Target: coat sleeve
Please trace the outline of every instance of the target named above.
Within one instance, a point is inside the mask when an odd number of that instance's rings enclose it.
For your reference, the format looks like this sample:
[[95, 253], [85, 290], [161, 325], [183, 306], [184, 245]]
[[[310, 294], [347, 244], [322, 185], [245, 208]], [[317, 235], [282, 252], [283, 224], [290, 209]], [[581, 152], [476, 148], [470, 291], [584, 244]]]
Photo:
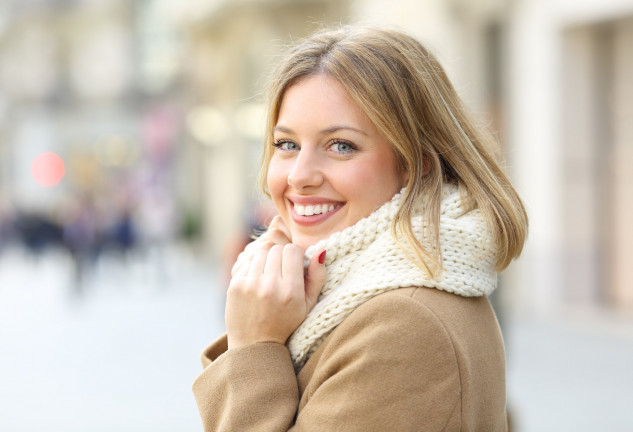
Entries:
[[288, 350], [285, 346], [275, 343], [258, 343], [227, 351], [226, 336], [223, 336], [206, 349], [202, 356], [202, 363], [206, 367], [194, 382], [193, 389], [205, 431], [223, 432], [250, 431], [276, 432], [289, 430], [296, 414], [298, 403], [298, 389], [296, 377]]
[[225, 348], [225, 340], [217, 341], [203, 356], [203, 363], [213, 360], [194, 383], [194, 391], [206, 431], [235, 431], [292, 432], [327, 431], [365, 432], [394, 430], [401, 431], [444, 431], [459, 430], [460, 384], [457, 360], [449, 335], [432, 312], [408, 296], [378, 296], [359, 307], [331, 334], [323, 345], [316, 365], [306, 364], [312, 370], [299, 373], [311, 373], [299, 406], [299, 388], [287, 348], [279, 344], [256, 344], [215, 356]]

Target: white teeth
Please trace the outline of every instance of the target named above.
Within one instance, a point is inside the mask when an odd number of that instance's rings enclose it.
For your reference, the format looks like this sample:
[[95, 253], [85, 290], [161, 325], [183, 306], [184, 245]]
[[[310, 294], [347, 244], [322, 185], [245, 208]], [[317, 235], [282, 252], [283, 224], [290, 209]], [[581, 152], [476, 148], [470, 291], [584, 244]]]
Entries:
[[294, 209], [297, 214], [303, 216], [309, 216], [321, 214], [333, 211], [335, 209], [335, 205], [332, 204], [310, 205], [303, 206], [303, 205], [294, 204]]

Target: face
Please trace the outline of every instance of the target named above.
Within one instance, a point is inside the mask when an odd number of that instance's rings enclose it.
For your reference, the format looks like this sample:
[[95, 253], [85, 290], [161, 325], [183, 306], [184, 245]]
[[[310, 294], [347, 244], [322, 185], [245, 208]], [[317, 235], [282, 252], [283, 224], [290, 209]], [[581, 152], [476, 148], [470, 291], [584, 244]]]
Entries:
[[398, 173], [393, 152], [389, 143], [379, 132], [338, 81], [326, 75], [315, 75], [300, 81], [287, 89], [283, 98], [277, 122], [273, 132], [275, 149], [269, 164], [267, 184], [275, 206], [291, 233], [293, 243], [305, 248], [355, 223], [368, 215], [387, 201], [404, 186], [404, 175]]

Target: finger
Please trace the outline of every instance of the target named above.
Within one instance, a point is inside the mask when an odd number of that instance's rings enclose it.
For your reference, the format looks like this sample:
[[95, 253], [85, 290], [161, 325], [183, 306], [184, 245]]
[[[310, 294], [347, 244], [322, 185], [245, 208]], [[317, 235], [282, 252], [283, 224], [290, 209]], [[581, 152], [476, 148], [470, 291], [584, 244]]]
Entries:
[[282, 233], [289, 240], [291, 240], [291, 235], [290, 231], [286, 225], [281, 217], [282, 216], [276, 215], [271, 221], [269, 225], [269, 230], [275, 230]]
[[311, 309], [316, 303], [327, 276], [325, 261], [326, 251], [324, 250], [313, 255], [308, 266], [308, 270], [306, 274], [305, 281], [306, 301], [309, 309]]
[[288, 244], [283, 247], [282, 272], [282, 279], [289, 281], [300, 281], [303, 285], [303, 273], [304, 275], [303, 265], [304, 251], [299, 246], [292, 244]]
[[258, 250], [252, 254], [252, 258], [248, 267], [248, 277], [256, 277], [262, 274], [264, 270], [265, 265], [267, 256], [267, 252], [262, 250]]
[[284, 247], [280, 245], [274, 245], [268, 252], [265, 265], [264, 272], [265, 274], [274, 275], [281, 275], [282, 260]]
[[238, 257], [233, 265], [231, 269], [231, 276], [233, 276], [238, 273], [240, 269], [244, 268], [244, 266], [250, 263], [252, 256], [251, 254], [245, 253], [243, 252], [238, 255]]
[[245, 251], [250, 251], [259, 249], [269, 250], [273, 246], [278, 244], [283, 245], [290, 243], [290, 239], [289, 238], [284, 231], [279, 230], [275, 228], [271, 228], [267, 232], [263, 234], [245, 247]]
[[275, 244], [279, 244], [283, 245], [289, 243], [290, 243], [290, 238], [284, 229], [279, 229], [274, 227], [270, 227], [268, 231], [262, 235], [261, 239], [264, 241], [272, 242]]
[[250, 251], [261, 249], [266, 251], [276, 244], [275, 242], [270, 240], [270, 237], [264, 237], [262, 236], [253, 241], [246, 246], [244, 250], [246, 252], [252, 252]]
[[272, 230], [274, 231], [271, 231], [269, 240], [274, 242], [276, 244], [283, 245], [287, 244], [292, 242], [291, 241], [290, 236], [284, 231], [276, 229]]
[[236, 262], [233, 266], [231, 270], [231, 277], [235, 276], [239, 274], [247, 274], [248, 264], [250, 264], [250, 260], [244, 259], [240, 261]]

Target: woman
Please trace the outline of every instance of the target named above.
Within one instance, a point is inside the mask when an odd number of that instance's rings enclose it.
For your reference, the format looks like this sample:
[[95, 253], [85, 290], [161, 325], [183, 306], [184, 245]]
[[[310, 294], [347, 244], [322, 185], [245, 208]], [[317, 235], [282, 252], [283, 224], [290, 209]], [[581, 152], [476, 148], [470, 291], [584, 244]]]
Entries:
[[403, 33], [382, 29], [349, 27], [317, 33], [297, 46], [280, 63], [272, 81], [261, 185], [279, 211], [266, 233], [246, 248], [233, 267], [226, 305], [226, 334], [203, 352], [204, 370], [193, 387], [206, 431], [506, 431], [504, 349], [496, 318], [486, 296], [496, 287], [497, 274], [521, 253], [528, 222], [521, 202], [493, 155], [494, 141], [469, 116], [439, 63], [416, 41]]

